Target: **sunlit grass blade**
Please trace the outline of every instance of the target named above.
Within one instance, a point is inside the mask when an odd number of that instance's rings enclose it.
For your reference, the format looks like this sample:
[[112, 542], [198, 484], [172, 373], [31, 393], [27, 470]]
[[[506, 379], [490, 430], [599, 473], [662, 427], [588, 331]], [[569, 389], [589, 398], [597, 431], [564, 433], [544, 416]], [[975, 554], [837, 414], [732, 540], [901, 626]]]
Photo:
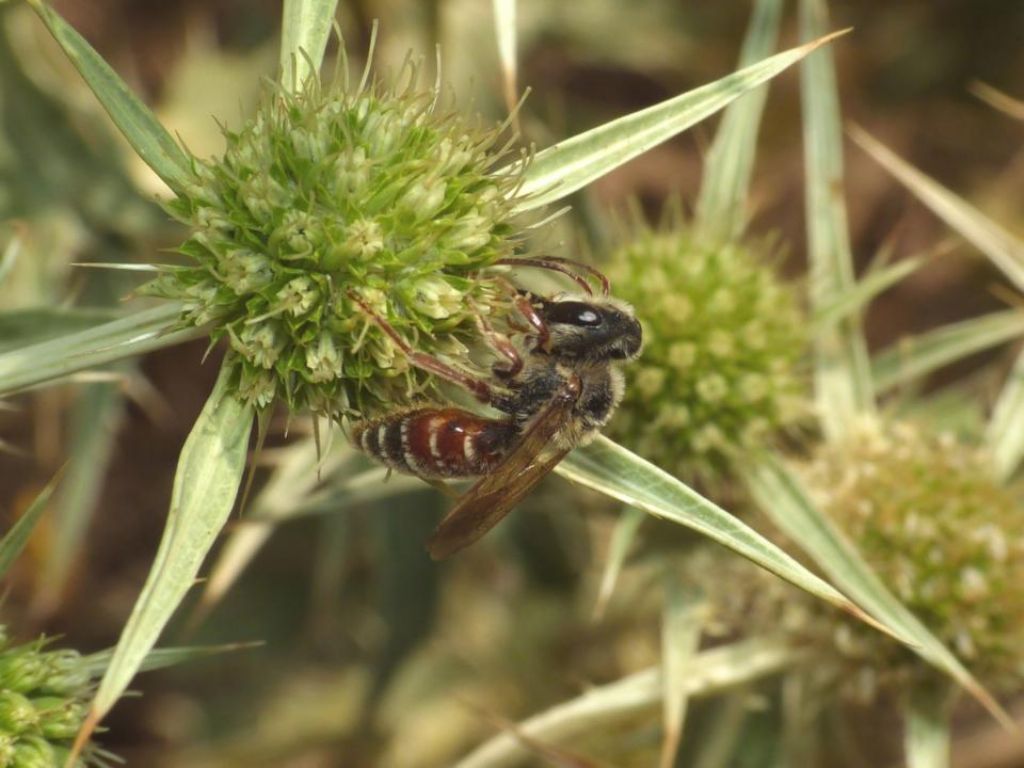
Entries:
[[[848, 289], [832, 297], [833, 302], [817, 307], [814, 319], [816, 325], [822, 328], [828, 328], [858, 313], [876, 297], [898, 283], [918, 269], [925, 261], [924, 257], [905, 259], [878, 269], [865, 276]], [[876, 388], [881, 386], [875, 381]]]
[[240, 402], [229, 385], [230, 369], [225, 364], [211, 394], [183, 446], [175, 475], [169, 513], [162, 540], [147, 580], [117, 643], [110, 665], [101, 681], [87, 717], [75, 742], [75, 749], [80, 750], [87, 742], [92, 732], [124, 692], [180, 603], [192, 586], [203, 561], [219, 534], [234, 504], [246, 459], [253, 418], [253, 408]]
[[298, 90], [310, 75], [317, 74], [309, 66], [317, 67], [322, 60], [335, 18], [337, 0], [285, 0], [283, 5], [280, 59], [280, 69], [283, 86], [291, 90]]
[[766, 460], [749, 469], [745, 476], [747, 486], [760, 507], [787, 536], [796, 542], [835, 583], [886, 626], [896, 630], [896, 638], [907, 644], [925, 660], [947, 674], [967, 690], [1001, 722], [1009, 722], [1008, 716], [987, 690], [979, 683], [961, 663], [886, 587], [856, 549], [816, 506], [797, 476], [784, 465]]
[[950, 764], [950, 727], [949, 714], [950, 693], [948, 686], [917, 684], [904, 703], [904, 749], [907, 768], [947, 768]]
[[872, 364], [877, 390], [881, 393], [898, 386], [910, 383], [950, 363], [1024, 335], [1024, 312], [1013, 309], [999, 311], [951, 324], [896, 342], [875, 355]]
[[682, 584], [680, 575], [666, 566], [664, 607], [661, 639], [662, 643], [663, 697], [663, 725], [664, 731], [660, 764], [661, 768], [673, 768], [682, 736], [688, 696], [686, 678], [690, 666], [696, 656], [703, 627], [707, 618], [707, 602], [700, 593]]
[[53, 531], [40, 571], [32, 608], [37, 615], [47, 616], [57, 607], [82, 548], [114, 447], [122, 412], [122, 397], [117, 386], [107, 383], [97, 383], [82, 388], [73, 408], [69, 433], [68, 462], [65, 481], [57, 497], [53, 517]]
[[[704, 171], [695, 213], [695, 227], [702, 236], [714, 241], [724, 242], [740, 237], [745, 229], [748, 214], [747, 199], [755, 158], [758, 133], [768, 91], [767, 86], [762, 86], [739, 98], [726, 109], [704, 164]], [[740, 67], [748, 66], [770, 55], [777, 45], [779, 22], [783, 5], [782, 0], [757, 0], [740, 55]]]
[[61, 473], [58, 473], [40, 492], [26, 510], [0, 540], [0, 579], [4, 576], [17, 559], [24, 549], [31, 535], [46, 509], [49, 501], [60, 479]]
[[180, 191], [189, 183], [189, 160], [174, 138], [164, 128], [149, 109], [140, 101], [107, 63], [82, 37], [42, 0], [29, 0], [31, 5], [94, 93], [117, 127], [142, 159], [172, 190]]
[[[260, 642], [247, 642], [205, 646], [193, 646], [158, 648], [149, 651], [139, 668], [140, 672], [153, 671], [221, 654], [260, 647]], [[97, 678], [103, 675], [112, 661], [114, 649], [108, 649], [82, 657], [82, 661], [91, 676]]]
[[812, 573], [770, 541], [718, 506], [659, 468], [606, 438], [600, 436], [595, 442], [574, 452], [556, 468], [557, 472], [571, 480], [656, 516], [690, 528], [710, 538], [804, 590], [858, 617], [873, 623], [859, 608], [833, 587]]
[[1012, 477], [1024, 459], [1024, 351], [1018, 356], [998, 397], [986, 429], [986, 442], [993, 456], [997, 477], [1005, 481]]
[[772, 78], [816, 49], [835, 38], [838, 32], [786, 51], [699, 88], [574, 136], [537, 153], [527, 168], [518, 199], [517, 209], [524, 212], [564, 198], [593, 181], [718, 111], [743, 94]]
[[605, 561], [594, 611], [594, 618], [598, 619], [603, 615], [611, 598], [627, 556], [641, 524], [646, 517], [646, 513], [633, 507], [626, 507], [622, 511], [612, 533], [609, 549]]
[[204, 335], [203, 329], [192, 328], [175, 330], [182, 306], [174, 301], [158, 307], [123, 316], [121, 319], [95, 326], [89, 329], [0, 354], [0, 396], [5, 395], [62, 378], [74, 373], [154, 350], [171, 346]]
[[[843, 162], [838, 95], [832, 51], [823, 48], [807, 58], [801, 65], [801, 91], [803, 112], [807, 218], [811, 305], [815, 313], [824, 311], [855, 286], [854, 266], [850, 249], [846, 209], [843, 197]], [[831, 328], [816, 334], [814, 371], [816, 404], [824, 432], [829, 438], [843, 436], [860, 414], [873, 412], [875, 405], [868, 353], [858, 316], [848, 316]], [[800, 0], [800, 26], [802, 39], [815, 39], [829, 25], [824, 0]]]
[[934, 213], [961, 236], [985, 254], [996, 267], [1020, 290], [1024, 291], [1024, 243], [1005, 230], [963, 199], [908, 164], [859, 127], [850, 126], [850, 138]]
[[499, 59], [502, 72], [503, 91], [506, 107], [510, 114], [514, 114], [519, 97], [518, 92], [517, 49], [516, 0], [492, 0]]
[[[568, 742], [577, 737], [604, 729], [629, 720], [637, 714], [658, 706], [663, 697], [663, 673], [661, 668], [652, 668], [634, 674], [613, 683], [593, 688], [579, 696], [521, 722], [518, 731], [546, 743]], [[755, 639], [720, 647], [697, 654], [686, 668], [685, 692], [689, 697], [707, 696], [772, 674], [800, 661], [804, 654], [776, 639]], [[502, 732], [456, 763], [455, 768], [509, 768], [519, 765], [531, 755], [513, 734]]]
[[1009, 95], [983, 82], [977, 81], [972, 83], [969, 89], [972, 93], [990, 106], [1017, 120], [1024, 121], [1024, 102]]
[[0, 353], [92, 328], [115, 319], [122, 314], [110, 309], [100, 308], [53, 308], [42, 307], [8, 312], [0, 314]]

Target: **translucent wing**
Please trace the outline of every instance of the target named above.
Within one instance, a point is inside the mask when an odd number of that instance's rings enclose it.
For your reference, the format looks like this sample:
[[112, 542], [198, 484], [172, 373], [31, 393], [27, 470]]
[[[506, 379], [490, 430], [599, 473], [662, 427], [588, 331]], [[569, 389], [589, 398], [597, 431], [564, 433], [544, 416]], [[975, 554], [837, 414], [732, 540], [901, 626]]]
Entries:
[[489, 473], [476, 482], [442, 521], [428, 542], [427, 548], [433, 559], [443, 559], [477, 540], [498, 523], [547, 474], [563, 459], [570, 449], [562, 448], [549, 452], [551, 441], [566, 424], [580, 393], [580, 381], [573, 376], [538, 414], [531, 425], [500, 463]]

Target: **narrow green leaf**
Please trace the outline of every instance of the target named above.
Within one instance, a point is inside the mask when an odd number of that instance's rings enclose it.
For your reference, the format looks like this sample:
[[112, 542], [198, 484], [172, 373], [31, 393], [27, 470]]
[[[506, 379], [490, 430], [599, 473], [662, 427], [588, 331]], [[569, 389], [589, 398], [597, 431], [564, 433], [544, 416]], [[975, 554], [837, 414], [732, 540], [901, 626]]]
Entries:
[[40, 307], [30, 309], [7, 312], [0, 314], [0, 353], [89, 329], [115, 319], [122, 314], [106, 308], [52, 308]]
[[209, 398], [184, 444], [176, 471], [167, 523], [153, 566], [114, 652], [109, 666], [101, 682], [77, 743], [82, 743], [123, 693], [151, 650], [181, 601], [192, 586], [201, 565], [220, 532], [234, 504], [245, 463], [253, 418], [253, 408], [240, 402], [229, 387], [230, 369], [225, 365]]
[[997, 399], [995, 407], [987, 426], [985, 438], [993, 456], [996, 474], [999, 479], [1007, 481], [1012, 477], [1024, 459], [1024, 352], [1021, 351]]
[[[748, 214], [747, 197], [756, 154], [757, 137], [768, 91], [767, 86], [761, 86], [733, 102], [726, 110], [705, 161], [702, 182], [695, 213], [695, 226], [701, 235], [713, 241], [724, 242], [739, 238], [745, 229]], [[741, 52], [740, 67], [748, 66], [770, 55], [776, 47], [783, 0], [757, 0]]]
[[833, 581], [887, 627], [895, 630], [894, 636], [917, 653], [926, 661], [943, 671], [965, 688], [998, 719], [1008, 723], [1008, 715], [961, 663], [886, 587], [856, 549], [814, 504], [798, 477], [783, 465], [770, 461], [763, 461], [749, 469], [744, 478], [750, 491], [760, 507], [786, 535], [797, 543]]
[[675, 764], [684, 726], [688, 696], [686, 681], [690, 666], [696, 656], [703, 627], [707, 618], [707, 602], [698, 591], [687, 588], [681, 581], [680, 575], [666, 567], [665, 580], [665, 601], [661, 639], [662, 643], [663, 699], [663, 726], [664, 732], [660, 764], [661, 768], [671, 768]]
[[[807, 58], [801, 65], [801, 87], [804, 129], [806, 196], [811, 304], [815, 313], [823, 312], [854, 287], [855, 279], [847, 226], [847, 215], [843, 195], [843, 162], [838, 97], [832, 52], [823, 48]], [[841, 437], [861, 414], [872, 413], [875, 407], [869, 360], [859, 316], [848, 316], [832, 328], [815, 335], [815, 395], [819, 414], [826, 437]], [[800, 25], [802, 39], [815, 39], [829, 25], [824, 0], [800, 0]]]
[[779, 54], [702, 87], [569, 138], [538, 153], [526, 169], [524, 184], [520, 190], [517, 209], [521, 211], [531, 210], [561, 199], [718, 111], [747, 91], [767, 81], [841, 33], [836, 33]]
[[631, 507], [627, 507], [622, 510], [612, 534], [608, 553], [606, 558], [594, 611], [594, 618], [597, 619], [603, 616], [612, 595], [626, 558], [640, 526], [646, 515], [644, 511]]
[[816, 325], [827, 329], [845, 319], [855, 315], [873, 299], [901, 281], [919, 268], [926, 260], [922, 257], [905, 259], [878, 269], [859, 280], [849, 289], [833, 297], [832, 303], [818, 308], [814, 319]]
[[861, 148], [957, 233], [985, 254], [996, 267], [1020, 290], [1024, 291], [1024, 243], [1008, 232], [960, 197], [908, 164], [859, 127], [851, 126], [849, 132], [851, 137]]
[[949, 686], [918, 684], [913, 689], [904, 706], [904, 745], [907, 768], [947, 768], [950, 764], [950, 735], [949, 706], [951, 699]]
[[812, 573], [770, 541], [674, 477], [605, 437], [600, 437], [592, 443], [575, 451], [557, 467], [556, 471], [573, 481], [640, 509], [650, 514], [685, 526], [705, 535], [804, 590], [862, 619], [867, 619], [864, 613], [833, 587]]
[[1024, 312], [1013, 309], [999, 311], [941, 327], [931, 331], [898, 341], [875, 355], [872, 366], [877, 389], [880, 393], [920, 378], [948, 364], [989, 348], [1017, 338], [1024, 334]]
[[512, 114], [516, 107], [518, 100], [517, 45], [516, 0], [492, 0], [495, 27], [500, 65], [502, 70], [503, 90], [507, 110]]
[[[207, 646], [193, 646], [160, 648], [151, 650], [147, 655], [139, 668], [140, 672], [153, 671], [216, 655], [259, 647], [263, 643], [251, 642], [249, 643], [235, 643]], [[115, 649], [107, 649], [82, 658], [83, 665], [91, 677], [97, 678], [103, 675], [111, 663]]]
[[[658, 705], [663, 697], [663, 671], [656, 667], [630, 675], [613, 683], [592, 688], [580, 696], [553, 707], [522, 722], [515, 731], [546, 743], [570, 742], [575, 737], [599, 731], [627, 720]], [[686, 668], [685, 692], [689, 697], [708, 696], [775, 673], [801, 661], [805, 654], [775, 639], [758, 638], [720, 647], [697, 654]], [[454, 768], [510, 768], [532, 756], [515, 733], [505, 732], [494, 737], [457, 763]]]
[[187, 155], [146, 106], [139, 100], [106, 62], [82, 37], [42, 0], [29, 0], [30, 4], [94, 93], [115, 124], [145, 163], [175, 191], [184, 190], [189, 182], [190, 164]]
[[283, 8], [280, 65], [283, 86], [297, 92], [310, 76], [317, 73], [309, 66], [318, 67], [322, 61], [335, 17], [337, 0], [285, 0]]
[[0, 396], [56, 380], [76, 372], [96, 367], [135, 355], [171, 346], [205, 334], [202, 329], [192, 328], [174, 330], [181, 313], [180, 303], [172, 302], [81, 331], [0, 354]]
[[28, 508], [0, 540], [0, 579], [4, 576], [21, 554], [37, 524], [46, 510], [48, 502], [52, 495], [60, 478], [59, 472], [40, 492]]

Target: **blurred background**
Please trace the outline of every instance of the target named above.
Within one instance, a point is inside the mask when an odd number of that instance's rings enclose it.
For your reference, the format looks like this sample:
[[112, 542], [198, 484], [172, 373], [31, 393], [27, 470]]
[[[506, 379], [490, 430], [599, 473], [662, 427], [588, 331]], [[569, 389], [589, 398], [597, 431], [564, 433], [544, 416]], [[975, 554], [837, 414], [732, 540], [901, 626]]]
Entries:
[[[432, 564], [421, 545], [448, 502], [427, 489], [375, 501], [355, 498], [279, 526], [234, 587], [196, 628], [183, 621], [165, 637], [168, 644], [261, 641], [261, 646], [138, 678], [140, 697], [124, 700], [109, 719], [101, 743], [135, 766], [263, 766], [443, 766], [511, 721], [650, 663], [658, 658], [657, 606], [627, 592], [599, 622], [590, 617], [611, 517], [602, 504], [554, 478], [495, 535], [450, 563]], [[51, 388], [19, 398], [0, 420], [0, 515], [11, 521], [70, 455], [89, 456], [88, 471], [71, 470], [70, 484], [85, 545], [50, 518], [7, 586], [3, 615], [11, 634], [28, 639], [43, 631], [86, 653], [113, 645], [148, 570], [163, 524], [178, 452], [218, 370], [200, 340], [118, 367], [116, 382]], [[0, 285], [4, 309], [70, 302], [114, 309], [138, 282], [131, 274], [73, 269], [71, 262], [156, 261], [183, 236], [153, 199], [164, 191], [109, 127], [98, 105], [31, 14], [7, 3], [0, 14], [0, 219], [25, 235], [28, 266]], [[832, 2], [833, 28], [854, 28], [834, 46], [844, 115], [1014, 232], [1024, 232], [1024, 148], [1021, 122], [986, 102], [982, 83], [1024, 97], [1024, 5], [1003, 0], [873, 2]], [[525, 140], [540, 146], [720, 77], [734, 68], [750, 9], [748, 1], [589, 0], [567, 3], [522, 0], [519, 4], [520, 87], [531, 89], [522, 112]], [[197, 155], [216, 154], [223, 144], [217, 121], [235, 126], [250, 113], [276, 66], [280, 3], [269, 0], [67, 0], [53, 3]], [[854, 255], [863, 268], [886, 246], [899, 258], [949, 242], [943, 256], [876, 301], [866, 319], [871, 346], [1008, 304], [993, 270], [855, 147], [847, 144], [847, 194]], [[505, 114], [490, 4], [484, 0], [340, 0], [338, 18], [354, 70], [363, 66], [373, 19], [381, 24], [374, 66], [396, 71], [409, 50], [432, 70], [435, 45], [441, 45], [442, 76], [462, 107], [499, 122]], [[790, 246], [784, 270], [795, 277], [804, 271], [803, 172], [798, 84], [795, 70], [771, 83], [754, 180], [754, 232], [775, 232]], [[634, 197], [652, 214], [673, 193], [692, 204], [713, 121], [674, 139], [598, 182], [574, 205], [583, 222], [598, 231]], [[956, 754], [962, 766], [1024, 765], [1024, 753], [968, 717]], [[1004, 350], [972, 358], [938, 374], [936, 381], [1004, 368], [1013, 358]], [[569, 256], [576, 238], [558, 229], [547, 245]], [[781, 46], [796, 44], [795, 10], [786, 10]], [[978, 376], [980, 403], [995, 392]]]

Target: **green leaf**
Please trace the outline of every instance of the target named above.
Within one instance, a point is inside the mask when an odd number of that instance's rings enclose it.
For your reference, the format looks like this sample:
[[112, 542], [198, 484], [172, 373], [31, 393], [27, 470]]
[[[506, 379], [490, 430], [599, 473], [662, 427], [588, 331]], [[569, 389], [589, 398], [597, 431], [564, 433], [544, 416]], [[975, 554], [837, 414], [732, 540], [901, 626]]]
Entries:
[[184, 444], [176, 471], [167, 523], [153, 566], [115, 649], [76, 744], [84, 744], [91, 732], [121, 696], [153, 647], [178, 606], [192, 586], [202, 563], [219, 534], [234, 504], [245, 463], [253, 418], [253, 408], [238, 401], [229, 385], [230, 369], [225, 365], [209, 398]]
[[[139, 668], [140, 672], [153, 671], [220, 654], [259, 647], [263, 643], [251, 642], [249, 643], [235, 643], [207, 646], [193, 646], [160, 648], [151, 650], [146, 656]], [[103, 675], [111, 663], [115, 649], [107, 649], [82, 658], [83, 665], [91, 677], [97, 678]]]
[[993, 456], [996, 474], [999, 479], [1007, 481], [1012, 477], [1024, 458], [1024, 352], [1021, 351], [998, 397], [986, 430], [986, 442]]
[[950, 736], [949, 707], [951, 700], [949, 686], [918, 683], [912, 690], [904, 706], [904, 745], [907, 768], [947, 768], [950, 764]]
[[946, 365], [993, 346], [1012, 340], [1024, 334], [1024, 313], [1018, 310], [1003, 310], [951, 324], [899, 341], [875, 355], [872, 365], [877, 391], [884, 392], [894, 387], [914, 381]]
[[642, 522], [646, 516], [644, 511], [631, 507], [627, 507], [622, 510], [612, 534], [608, 553], [606, 558], [594, 611], [595, 620], [603, 616], [612, 595], [627, 555]]
[[177, 193], [187, 187], [190, 176], [190, 163], [186, 154], [145, 105], [139, 100], [106, 62], [82, 37], [42, 0], [28, 0], [30, 4], [94, 93], [115, 124], [145, 163]]
[[283, 85], [293, 91], [299, 90], [307, 79], [317, 73], [309, 66], [318, 67], [322, 61], [335, 17], [337, 0], [285, 0], [283, 8], [280, 64]]
[[[904, 259], [876, 270], [859, 280], [849, 289], [833, 297], [832, 303], [818, 308], [814, 320], [816, 325], [830, 332], [832, 327], [847, 318], [854, 316], [873, 299], [917, 270], [926, 260], [922, 257]], [[874, 385], [879, 388], [878, 382]]]
[[205, 334], [205, 330], [195, 328], [175, 330], [181, 313], [181, 305], [172, 301], [159, 307], [142, 311], [75, 333], [6, 352], [0, 355], [0, 397], [65, 377], [73, 373], [157, 349], [165, 348]]
[[517, 206], [518, 211], [531, 210], [561, 199], [718, 111], [744, 93], [772, 78], [814, 50], [842, 33], [836, 33], [779, 54], [697, 89], [605, 124], [563, 141], [538, 153], [527, 167]]
[[833, 581], [884, 625], [895, 630], [895, 638], [906, 644], [928, 662], [949, 675], [973, 695], [998, 719], [1008, 723], [1008, 717], [997, 702], [974, 678], [961, 663], [886, 587], [856, 549], [814, 504], [797, 476], [783, 465], [767, 460], [749, 468], [744, 478], [751, 493], [759, 506], [786, 535], [797, 543]]
[[[742, 237], [747, 221], [747, 197], [755, 159], [757, 138], [767, 94], [767, 86], [762, 86], [739, 98], [727, 108], [705, 161], [702, 182], [695, 213], [695, 226], [701, 235], [713, 241], [725, 242]], [[740, 66], [748, 66], [770, 55], [776, 46], [782, 6], [781, 0], [757, 0], [740, 56]]]
[[686, 678], [697, 652], [703, 627], [707, 619], [708, 605], [702, 594], [681, 584], [681, 576], [666, 567], [665, 578], [665, 601], [662, 631], [662, 667], [664, 679], [663, 714], [663, 726], [664, 732], [660, 764], [661, 768], [671, 768], [675, 763], [682, 735], [688, 697]]
[[32, 503], [0, 540], [0, 579], [4, 576], [17, 559], [24, 549], [32, 533], [43, 514], [60, 478], [59, 472], [37, 496]]
[[877, 162], [949, 226], [988, 257], [993, 264], [1020, 290], [1024, 291], [1024, 244], [967, 202], [904, 161], [860, 128], [851, 125], [849, 132], [852, 139]]
[[[636, 715], [656, 707], [662, 701], [664, 675], [661, 668], [655, 667], [631, 675], [616, 682], [592, 688], [580, 696], [555, 706], [522, 722], [513, 732], [504, 732], [492, 738], [456, 764], [454, 768], [513, 768], [532, 756], [518, 734], [548, 743], [570, 742], [575, 738], [626, 722], [633, 722]], [[806, 654], [775, 639], [758, 638], [720, 647], [697, 654], [686, 667], [685, 694], [691, 697], [711, 695], [775, 673], [801, 661]]]
[[770, 541], [718, 506], [659, 468], [604, 437], [600, 437], [592, 443], [575, 451], [555, 468], [557, 472], [573, 481], [640, 509], [650, 514], [690, 528], [710, 538], [804, 590], [862, 619], [867, 618], [863, 612], [829, 584], [812, 573]]
[[[815, 314], [824, 312], [855, 287], [855, 279], [847, 226], [847, 216], [843, 195], [843, 162], [838, 97], [832, 52], [823, 48], [807, 58], [801, 65], [801, 87], [804, 129], [807, 222], [811, 304]], [[817, 408], [827, 438], [841, 437], [862, 414], [873, 412], [875, 407], [869, 360], [859, 316], [848, 316], [833, 327], [816, 334], [814, 374]], [[823, 0], [802, 0], [800, 6], [801, 37], [814, 39], [828, 26], [827, 13]]]
[[8, 312], [0, 314], [0, 353], [85, 330], [116, 319], [122, 314], [113, 310], [101, 308], [35, 308]]

